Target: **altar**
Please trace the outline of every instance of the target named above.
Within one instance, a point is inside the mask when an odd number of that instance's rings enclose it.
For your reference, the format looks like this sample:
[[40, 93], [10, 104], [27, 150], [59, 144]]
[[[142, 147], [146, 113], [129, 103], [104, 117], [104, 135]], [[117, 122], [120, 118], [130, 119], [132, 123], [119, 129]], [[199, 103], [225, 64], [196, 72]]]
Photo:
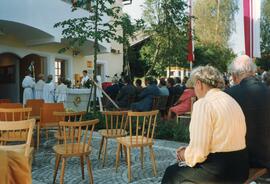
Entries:
[[65, 108], [70, 110], [78, 112], [79, 111], [85, 111], [87, 110], [87, 106], [90, 94], [90, 89], [73, 89], [69, 88], [67, 92], [67, 100], [64, 105], [65, 105]]

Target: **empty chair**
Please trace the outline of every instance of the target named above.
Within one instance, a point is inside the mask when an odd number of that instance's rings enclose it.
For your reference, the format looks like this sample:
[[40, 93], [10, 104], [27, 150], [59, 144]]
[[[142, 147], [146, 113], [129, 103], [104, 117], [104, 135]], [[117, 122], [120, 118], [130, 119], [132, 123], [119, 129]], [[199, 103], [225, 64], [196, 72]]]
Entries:
[[106, 111], [101, 113], [105, 116], [105, 119], [106, 129], [99, 130], [99, 132], [102, 137], [100, 145], [99, 153], [98, 158], [100, 159], [101, 152], [103, 149], [103, 167], [105, 164], [105, 162], [107, 158], [107, 144], [109, 139], [114, 139], [119, 137], [123, 137], [127, 135], [126, 127], [127, 123], [127, 111]]
[[44, 100], [42, 99], [30, 99], [26, 101], [26, 107], [31, 107], [32, 109], [31, 115], [30, 116], [35, 119], [38, 120], [40, 119], [40, 109], [43, 105], [44, 104]]
[[[59, 124], [60, 129], [61, 133], [64, 137], [64, 139], [63, 144], [58, 144], [53, 147], [54, 150], [56, 154], [56, 159], [54, 175], [53, 183], [56, 183], [55, 182], [60, 161], [62, 158], [62, 165], [60, 179], [60, 183], [62, 184], [64, 181], [64, 176], [66, 159], [70, 157], [79, 157], [81, 161], [80, 164], [81, 162], [82, 179], [84, 179], [84, 160], [86, 160], [87, 164], [88, 172], [90, 179], [90, 183], [93, 184], [93, 177], [92, 173], [91, 162], [89, 158], [90, 155], [92, 150], [91, 144], [93, 131], [95, 126], [99, 121], [100, 120], [96, 119], [95, 120], [76, 122], [65, 122], [61, 121]], [[71, 132], [71, 136], [66, 136], [70, 133], [68, 132]]]
[[63, 117], [53, 115], [54, 112], [61, 112], [65, 111], [63, 103], [44, 103], [40, 110], [40, 121], [37, 122], [37, 148], [39, 148], [40, 138], [40, 129], [42, 128], [46, 128], [46, 137], [48, 140], [48, 128], [53, 128], [51, 127], [58, 128], [58, 126], [59, 122], [64, 120]]
[[116, 139], [118, 144], [117, 148], [116, 161], [116, 170], [117, 170], [119, 163], [119, 155], [122, 144], [127, 150], [127, 155], [128, 173], [128, 177], [129, 183], [131, 180], [131, 149], [134, 148], [140, 148], [141, 153], [140, 155], [141, 165], [143, 169], [144, 153], [144, 147], [149, 147], [150, 153], [150, 157], [152, 161], [153, 172], [156, 177], [156, 169], [155, 158], [153, 149], [154, 139], [153, 139], [155, 127], [156, 127], [156, 120], [158, 112], [158, 110], [154, 111], [146, 112], [128, 112], [129, 131], [129, 135], [125, 137], [121, 137]]
[[[71, 122], [75, 122], [82, 121], [82, 119], [86, 112], [84, 111], [80, 111], [82, 112], [53, 112], [54, 117], [55, 116], [57, 116], [61, 119], [65, 121]], [[55, 133], [55, 137], [58, 141], [58, 143], [64, 139], [63, 135], [61, 133], [60, 128], [59, 128], [57, 133]], [[68, 133], [70, 134], [66, 136], [72, 135], [71, 134], [71, 132]]]

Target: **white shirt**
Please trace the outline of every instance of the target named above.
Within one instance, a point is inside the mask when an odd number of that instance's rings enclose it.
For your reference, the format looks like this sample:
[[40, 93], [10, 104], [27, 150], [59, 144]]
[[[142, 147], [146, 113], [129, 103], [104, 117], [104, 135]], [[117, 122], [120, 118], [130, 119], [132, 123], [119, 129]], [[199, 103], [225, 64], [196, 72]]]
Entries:
[[35, 85], [34, 79], [33, 78], [29, 76], [25, 76], [24, 80], [23, 78], [22, 87], [24, 88], [23, 97], [23, 104], [25, 105], [27, 100], [29, 99], [33, 99], [34, 98], [33, 89]]
[[43, 90], [45, 83], [43, 80], [39, 80], [35, 85], [35, 99], [43, 99]]
[[54, 97], [55, 95], [55, 85], [53, 81], [49, 83], [47, 83], [45, 84], [43, 90], [43, 98], [46, 104], [47, 103], [54, 103], [55, 101]]
[[83, 77], [81, 83], [83, 87], [85, 83], [86, 82], [88, 82], [86, 81], [90, 79], [89, 78], [87, 74], [86, 76]]
[[67, 98], [67, 86], [64, 84], [62, 83], [56, 87], [56, 91], [55, 94], [57, 103], [61, 102], [65, 102]]

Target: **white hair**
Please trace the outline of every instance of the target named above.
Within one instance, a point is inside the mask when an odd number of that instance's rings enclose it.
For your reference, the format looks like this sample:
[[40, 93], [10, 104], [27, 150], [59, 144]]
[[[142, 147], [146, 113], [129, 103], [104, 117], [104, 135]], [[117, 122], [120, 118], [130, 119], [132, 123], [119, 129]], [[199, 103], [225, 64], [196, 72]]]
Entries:
[[254, 75], [256, 72], [257, 68], [256, 66], [249, 56], [245, 55], [242, 55], [238, 57], [229, 65], [228, 70], [231, 74], [236, 76], [242, 79], [246, 77]]

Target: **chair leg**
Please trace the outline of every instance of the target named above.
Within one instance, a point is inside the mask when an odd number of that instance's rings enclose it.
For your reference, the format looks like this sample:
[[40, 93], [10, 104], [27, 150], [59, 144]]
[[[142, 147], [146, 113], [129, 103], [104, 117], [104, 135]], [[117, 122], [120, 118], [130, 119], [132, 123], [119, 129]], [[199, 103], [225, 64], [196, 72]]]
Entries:
[[107, 146], [108, 140], [109, 139], [105, 138], [105, 143], [103, 151], [103, 165], [102, 166], [104, 167], [107, 156]]
[[141, 146], [140, 153], [141, 167], [143, 170], [144, 160], [144, 148], [142, 147]]
[[99, 160], [100, 158], [101, 152], [103, 147], [104, 141], [104, 136], [102, 136], [101, 143], [100, 142], [100, 147], [98, 157]]
[[149, 145], [150, 153], [150, 155], [152, 163], [153, 171], [155, 177], [157, 175], [156, 168], [155, 157], [152, 145]]
[[131, 151], [130, 147], [127, 147], [127, 155], [128, 169], [128, 181], [131, 182]]
[[117, 172], [119, 165], [119, 154], [121, 145], [122, 144], [118, 143], [116, 155], [116, 172]]
[[37, 151], [39, 149], [40, 139], [40, 126], [38, 122], [37, 129]]
[[82, 176], [83, 181], [84, 179], [84, 156], [80, 156], [81, 168]]
[[54, 173], [53, 184], [54, 184], [56, 179], [58, 170], [61, 157], [59, 154], [56, 154], [55, 167]]
[[63, 184], [64, 182], [64, 178], [65, 166], [66, 158], [63, 158], [62, 161], [61, 175], [60, 178], [60, 184]]
[[90, 179], [90, 183], [93, 184], [93, 175], [91, 166], [91, 162], [88, 155], [87, 154], [86, 158], [88, 170], [88, 172]]

